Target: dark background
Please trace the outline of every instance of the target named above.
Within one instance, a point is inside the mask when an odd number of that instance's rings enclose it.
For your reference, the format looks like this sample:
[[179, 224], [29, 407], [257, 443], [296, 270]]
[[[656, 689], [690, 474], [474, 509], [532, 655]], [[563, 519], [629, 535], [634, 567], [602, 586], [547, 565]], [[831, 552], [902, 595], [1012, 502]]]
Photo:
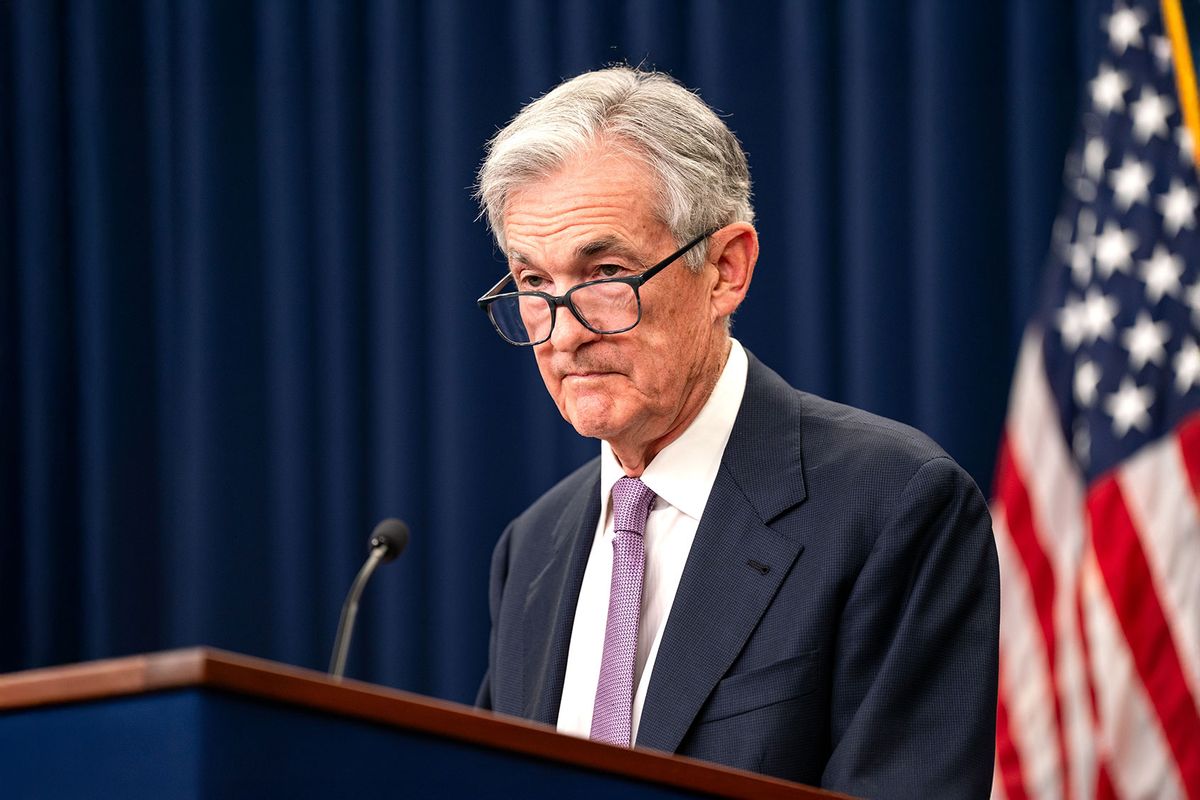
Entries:
[[201, 643], [324, 669], [341, 602], [378, 517], [402, 515], [414, 529], [410, 551], [367, 588], [349, 674], [451, 699], [469, 700], [485, 667], [487, 569], [491, 547], [507, 520], [595, 449], [558, 418], [527, 352], [504, 346], [472, 302], [504, 271], [469, 196], [482, 143], [526, 101], [576, 73], [617, 60], [670, 71], [723, 114], [749, 151], [763, 250], [749, 299], [735, 319], [734, 335], [797, 386], [909, 422], [931, 434], [987, 488], [1018, 342], [1036, 301], [1078, 99], [1093, 69], [1101, 16], [1096, 2], [676, 2], [549, 0], [398, 2], [53, 2], [0, 0], [0, 671]]

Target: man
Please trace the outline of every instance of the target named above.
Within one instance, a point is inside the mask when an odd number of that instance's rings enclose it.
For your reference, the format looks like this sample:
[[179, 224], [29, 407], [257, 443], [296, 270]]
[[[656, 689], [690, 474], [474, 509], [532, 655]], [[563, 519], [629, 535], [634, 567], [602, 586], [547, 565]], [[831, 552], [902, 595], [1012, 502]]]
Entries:
[[980, 797], [991, 789], [997, 672], [998, 571], [986, 504], [971, 479], [930, 440], [912, 428], [794, 390], [729, 336], [729, 320], [749, 289], [758, 253], [746, 159], [737, 139], [705, 104], [666, 76], [621, 67], [581, 75], [529, 105], [491, 141], [480, 175], [478, 196], [511, 271], [479, 301], [507, 342], [531, 347], [548, 390], [561, 412], [581, 435], [601, 439], [600, 456], [560, 482], [509, 525], [497, 545], [492, 564], [490, 666], [479, 695], [479, 705], [615, 744], [661, 749], [867, 797]]

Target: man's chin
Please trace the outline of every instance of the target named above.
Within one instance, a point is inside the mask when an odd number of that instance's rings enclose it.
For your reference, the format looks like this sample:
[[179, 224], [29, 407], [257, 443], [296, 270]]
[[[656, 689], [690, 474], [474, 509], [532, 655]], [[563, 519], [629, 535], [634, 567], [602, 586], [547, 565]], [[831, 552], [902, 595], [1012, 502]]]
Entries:
[[599, 409], [575, 407], [566, 409], [564, 416], [580, 436], [607, 440], [613, 438], [623, 427], [617, 422], [611, 408]]
[[604, 422], [588, 419], [568, 419], [578, 434], [583, 437], [609, 440], [614, 435], [614, 427], [610, 424]]

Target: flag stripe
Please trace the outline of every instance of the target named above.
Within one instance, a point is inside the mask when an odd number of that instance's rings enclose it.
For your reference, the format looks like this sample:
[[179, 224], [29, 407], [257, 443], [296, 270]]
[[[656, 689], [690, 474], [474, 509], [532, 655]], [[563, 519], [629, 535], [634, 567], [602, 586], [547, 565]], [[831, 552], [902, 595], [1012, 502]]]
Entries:
[[1078, 555], [1082, 548], [1083, 530], [1084, 487], [1081, 477], [1063, 438], [1054, 396], [1046, 380], [1042, 333], [1036, 325], [1031, 325], [1023, 340], [1014, 379], [1006, 434], [1013, 461], [1021, 468], [1034, 516], [1034, 529], [1042, 550], [1053, 567], [1059, 593], [1064, 587], [1064, 579], [1073, 576], [1078, 566]]
[[1009, 440], [1006, 436], [1001, 442], [996, 481], [996, 494], [1005, 510], [1009, 534], [1027, 573], [1039, 625], [1041, 629], [1049, 672], [1053, 675], [1055, 659], [1054, 655], [1055, 639], [1053, 615], [1055, 585], [1054, 572], [1034, 530], [1033, 513], [1028, 494], [1014, 463]]
[[[1142, 449], [1121, 468], [1118, 479], [1128, 511], [1147, 561], [1151, 579], [1183, 669], [1183, 674], [1193, 698], [1200, 697], [1200, 623], [1200, 579], [1200, 513], [1186, 467], [1182, 443], [1173, 436]], [[1185, 425], [1190, 429], [1196, 420], [1189, 419]]]
[[1001, 652], [999, 690], [1004, 693], [1009, 734], [1020, 763], [1020, 786], [1012, 791], [1023, 791], [1033, 798], [1052, 798], [1060, 796], [1062, 784], [1059, 772], [1059, 760], [1056, 748], [1044, 744], [1055, 740], [1055, 722], [1052, 710], [1053, 689], [1045, 665], [1044, 644], [1037, 621], [1027, 575], [1012, 543], [1003, 506], [997, 502], [992, 506], [993, 523], [1001, 574], [1001, 596], [1005, 605], [1001, 615], [1000, 648]]
[[1053, 568], [1036, 532], [1033, 511], [1029, 496], [1015, 462], [1009, 438], [1005, 438], [1001, 441], [996, 493], [1005, 509], [1009, 533], [1027, 573], [1039, 626], [1042, 634], [1047, 671], [1051, 688], [1056, 735], [1059, 752], [1063, 797], [1070, 797], [1068, 758], [1062, 708], [1059, 692], [1054, 615], [1056, 582]]
[[[1031, 797], [1059, 798], [1069, 791], [1086, 798], [1094, 780], [1092, 750], [1095, 731], [1088, 705], [1087, 666], [1081, 653], [1076, 607], [1078, 555], [1083, 545], [1083, 484], [1062, 439], [1054, 397], [1044, 377], [1042, 332], [1033, 324], [1024, 337], [1014, 379], [1005, 442], [1006, 459], [1012, 470], [998, 468], [993, 507], [993, 526], [1001, 559], [1001, 650], [1003, 654], [1001, 691], [1005, 692], [1011, 735], [1022, 760], [1025, 788]], [[1033, 531], [1023, 549], [1041, 553], [1039, 574], [1050, 577], [1052, 592], [1041, 592], [1040, 609], [1035, 612], [1031, 577], [1022, 562], [1006, 522], [1006, 508], [998, 496], [1001, 476], [1037, 479], [1020, 485], [1027, 499]], [[1051, 624], [1054, 675], [1046, 651], [1045, 622]]]
[[[1088, 640], [1086, 633], [1085, 610], [1082, 581], [1076, 585], [1075, 606], [1076, 617], [1074, 622], [1080, 634], [1078, 639], [1082, 657], [1085, 665], [1091, 663]], [[1098, 749], [1093, 754], [1095, 762], [1096, 778], [1095, 799], [1111, 798], [1115, 800], [1117, 796], [1108, 775], [1106, 763], [1106, 754]], [[1094, 682], [1089, 677], [1086, 682], [1089, 717], [1094, 738], [1099, 735], [1100, 729], [1097, 696]]]
[[1178, 435], [1181, 454], [1194, 497], [1200, 498], [1200, 415], [1192, 417], [1180, 426]]
[[1003, 783], [1002, 771], [997, 760], [993, 764], [993, 777], [990, 795], [991, 800], [1008, 800], [1008, 796], [1005, 790]]
[[1121, 629], [1128, 644], [1135, 666], [1156, 713], [1176, 762], [1187, 794], [1193, 797], [1200, 796], [1200, 716], [1188, 690], [1181, 665], [1153, 585], [1149, 568], [1115, 476], [1110, 475], [1097, 481], [1089, 492], [1088, 511], [1092, 521], [1102, 521], [1103, 530], [1093, 530], [1092, 545]]
[[1184, 797], [1184, 793], [1169, 747], [1135, 667], [1132, 654], [1122, 632], [1094, 552], [1089, 546], [1082, 559], [1080, 585], [1082, 594], [1089, 654], [1089, 668], [1096, 690], [1099, 722], [1096, 744], [1118, 798], [1152, 798], [1159, 800]]
[[1025, 789], [1020, 757], [1014, 744], [1010, 730], [1010, 724], [1003, 684], [1002, 682], [997, 707], [997, 761], [998, 779], [1003, 789], [1004, 795], [1011, 800], [1027, 800], [1028, 796]]
[[1098, 764], [1097, 784], [1095, 794], [1096, 800], [1117, 800], [1118, 796], [1114, 786], [1103, 761]]
[[[1089, 797], [1088, 790], [1094, 783], [1093, 741], [1096, 729], [1088, 705], [1087, 667], [1082, 654], [1076, 607], [1079, 555], [1084, 545], [1084, 488], [1081, 475], [1062, 436], [1057, 404], [1047, 381], [1043, 357], [1045, 350], [1041, 327], [1032, 323], [1024, 337], [1014, 380], [1006, 433], [1012, 462], [1016, 464], [1028, 494], [1036, 539], [1054, 571], [1053, 625], [1056, 638], [1054, 648], [1054, 683], [1059, 705], [1054, 709], [1062, 730], [1031, 743], [1037, 750], [1066, 762], [1062, 785], [1049, 796], [1060, 797], [1066, 791], [1080, 797]], [[1013, 614], [1002, 575], [1002, 621]], [[1052, 744], [1056, 735], [1065, 744], [1066, 756]], [[1040, 630], [1040, 624], [1030, 616], [1028, 624]], [[1032, 662], [1025, 660], [1025, 671], [1032, 669]], [[1028, 735], [1028, 727], [1022, 724], [1020, 733]], [[1048, 694], [1042, 702], [1052, 702]]]

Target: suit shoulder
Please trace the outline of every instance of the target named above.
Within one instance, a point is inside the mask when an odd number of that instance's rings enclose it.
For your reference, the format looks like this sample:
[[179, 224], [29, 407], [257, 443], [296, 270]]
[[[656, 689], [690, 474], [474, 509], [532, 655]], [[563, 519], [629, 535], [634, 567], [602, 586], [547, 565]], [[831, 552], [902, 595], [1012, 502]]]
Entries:
[[[774, 459], [770, 473], [789, 475], [787, 486], [773, 490], [797, 497], [796, 484], [804, 501], [793, 506], [797, 515], [779, 523], [780, 531], [794, 525], [796, 531], [807, 531], [808, 541], [815, 545], [812, 531], [842, 531], [842, 535], [817, 538], [860, 563], [875, 546], [881, 532], [894, 528], [912, 532], [941, 533], [978, 541], [991, 540], [985, 501], [971, 476], [928, 436], [909, 425], [793, 388], [773, 373], [759, 370], [752, 402], [756, 405], [752, 415], [756, 425], [745, 434], [755, 452], [758, 459]], [[947, 526], [931, 521], [945, 513], [959, 521]], [[743, 474], [743, 486], [751, 486], [751, 479]], [[763, 425], [769, 426], [769, 435], [760, 432]]]
[[839, 464], [846, 465], [869, 461], [876, 469], [894, 467], [910, 474], [927, 461], [948, 457], [944, 450], [925, 434], [906, 424], [794, 388], [770, 368], [752, 358], [743, 410], [746, 424], [743, 430], [749, 438], [755, 438], [753, 431], [770, 430], [770, 439], [758, 438], [758, 444], [783, 444], [810, 469]]
[[867, 412], [804, 393], [802, 399], [808, 412], [803, 419], [805, 474], [814, 492], [835, 490], [841, 498], [843, 513], [875, 521], [870, 527], [879, 530], [886, 520], [910, 507], [933, 513], [945, 504], [967, 503], [973, 508], [972, 517], [978, 514], [986, 515], [986, 502], [971, 476], [927, 435], [908, 425]]
[[768, 367], [750, 356], [745, 395], [722, 462], [730, 475], [765, 520], [803, 503], [811, 515], [815, 507], [841, 515], [852, 509], [876, 514], [896, 501], [919, 471], [948, 476], [954, 484], [973, 485], [968, 475], [928, 436], [905, 424], [795, 389]]
[[938, 485], [948, 483], [979, 492], [969, 474], [929, 436], [910, 425], [794, 388], [759, 361], [752, 370], [755, 408], [752, 415], [759, 423], [774, 426], [772, 441], [787, 442], [787, 458], [795, 464], [803, 464], [804, 480], [810, 489], [837, 487], [837, 492], [874, 498], [875, 502], [884, 503], [897, 497], [920, 472], [920, 477], [912, 489], [929, 480]]
[[805, 440], [805, 455], [814, 466], [832, 456], [849, 459], [870, 459], [877, 467], [891, 465], [914, 469], [931, 460], [950, 458], [945, 450], [924, 433], [909, 425], [860, 409], [797, 390], [803, 411], [802, 423]]

